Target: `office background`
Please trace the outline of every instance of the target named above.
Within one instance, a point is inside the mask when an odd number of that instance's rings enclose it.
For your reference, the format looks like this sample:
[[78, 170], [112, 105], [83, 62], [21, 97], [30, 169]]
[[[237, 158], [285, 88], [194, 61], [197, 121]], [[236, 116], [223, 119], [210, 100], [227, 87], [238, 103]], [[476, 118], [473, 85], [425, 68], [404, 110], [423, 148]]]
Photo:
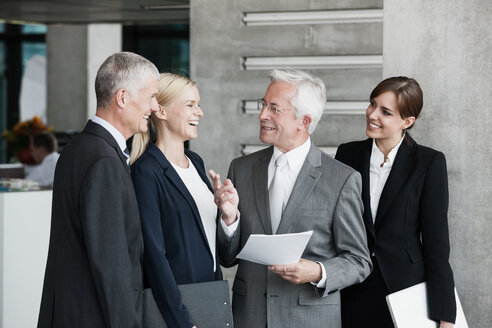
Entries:
[[[154, 1], [109, 1], [103, 6], [89, 0], [86, 10], [80, 10], [76, 0], [66, 0], [67, 5], [58, 7], [62, 15], [22, 16], [22, 8], [8, 11], [8, 2], [0, 4], [0, 19], [45, 23], [46, 31], [38, 30], [36, 40], [19, 25], [15, 36], [7, 36], [10, 32], [0, 30], [0, 54], [6, 54], [6, 44], [13, 38], [23, 45], [31, 43], [44, 44], [45, 48], [36, 46], [34, 52], [45, 52], [47, 60], [47, 122], [58, 131], [80, 130], [95, 111], [93, 83], [97, 68], [109, 54], [123, 49], [136, 51], [154, 61], [175, 57], [167, 52], [189, 52], [189, 64], [186, 60], [155, 62], [160, 70], [189, 70], [190, 76], [198, 83], [205, 115], [200, 123], [198, 139], [191, 141], [189, 146], [203, 157], [207, 166], [225, 175], [231, 159], [262, 147], [258, 137], [258, 116], [253, 101], [262, 97], [268, 84], [266, 76], [271, 67], [290, 67], [304, 69], [323, 78], [328, 89], [325, 113], [312, 139], [327, 152], [333, 152], [340, 143], [364, 138], [365, 109], [370, 91], [382, 78], [395, 75], [408, 75], [418, 80], [424, 92], [424, 110], [412, 133], [418, 142], [443, 151], [447, 158], [450, 196], [449, 222], [451, 245], [451, 260], [456, 284], [470, 327], [488, 328], [492, 319], [492, 258], [489, 253], [492, 248], [492, 157], [490, 133], [492, 94], [492, 32], [490, 28], [492, 5], [489, 0], [440, 0], [434, 1], [360, 0], [338, 1], [333, 0], [285, 1], [236, 0]], [[16, 121], [10, 86], [5, 84], [11, 62], [4, 59], [1, 69], [1, 128], [10, 128]], [[32, 7], [31, 13], [43, 8], [34, 6], [37, 1], [16, 1]], [[168, 5], [158, 10], [144, 10], [143, 6], [153, 4]], [[16, 65], [23, 62], [25, 52], [17, 51]], [[103, 13], [113, 4], [121, 5], [120, 12], [111, 7], [111, 15]], [[6, 150], [2, 148], [2, 160], [8, 160]], [[189, 33], [188, 43], [181, 41]], [[78, 15], [70, 10], [78, 7]]]

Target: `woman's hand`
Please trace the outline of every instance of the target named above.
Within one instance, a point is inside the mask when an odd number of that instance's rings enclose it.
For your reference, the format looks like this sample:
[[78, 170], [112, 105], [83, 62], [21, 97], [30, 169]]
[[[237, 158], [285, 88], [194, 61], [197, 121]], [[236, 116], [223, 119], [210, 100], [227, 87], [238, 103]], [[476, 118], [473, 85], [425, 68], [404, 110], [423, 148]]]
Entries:
[[223, 184], [220, 180], [220, 175], [216, 173], [212, 170], [209, 170], [209, 174], [211, 178], [213, 183], [214, 193], [214, 200], [216, 205], [222, 212], [222, 219], [226, 225], [230, 225], [236, 221], [237, 211], [239, 201], [239, 197], [237, 191], [234, 187], [232, 180], [226, 179]]
[[444, 321], [440, 321], [440, 325], [439, 328], [453, 328], [454, 326], [454, 324], [449, 322]]

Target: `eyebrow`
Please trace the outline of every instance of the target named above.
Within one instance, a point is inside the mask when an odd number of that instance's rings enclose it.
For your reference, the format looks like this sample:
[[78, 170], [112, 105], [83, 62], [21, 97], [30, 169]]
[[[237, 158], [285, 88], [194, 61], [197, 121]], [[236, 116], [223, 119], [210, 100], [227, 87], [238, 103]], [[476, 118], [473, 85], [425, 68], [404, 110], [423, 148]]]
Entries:
[[[380, 107], [384, 109], [385, 109], [391, 112], [394, 112], [394, 110], [390, 108], [383, 106]], [[374, 98], [370, 100], [375, 103], [377, 106], [377, 103], [375, 99]]]
[[[270, 102], [270, 105], [277, 106], [283, 106], [275, 102]], [[265, 103], [269, 103], [263, 98], [261, 99], [259, 99], [265, 102]]]

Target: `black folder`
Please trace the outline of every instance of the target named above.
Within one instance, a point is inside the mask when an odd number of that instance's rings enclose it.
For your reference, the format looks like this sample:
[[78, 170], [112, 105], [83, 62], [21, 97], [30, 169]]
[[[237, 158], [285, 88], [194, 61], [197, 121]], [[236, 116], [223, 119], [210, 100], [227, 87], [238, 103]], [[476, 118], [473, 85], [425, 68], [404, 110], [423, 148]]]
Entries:
[[[182, 302], [187, 309], [191, 317], [194, 324], [199, 328], [221, 328], [219, 327], [229, 328], [233, 327], [233, 322], [229, 294], [229, 289], [227, 280], [220, 280], [207, 282], [182, 285], [178, 285], [182, 298]], [[153, 297], [151, 288], [144, 290], [143, 328], [168, 328]]]

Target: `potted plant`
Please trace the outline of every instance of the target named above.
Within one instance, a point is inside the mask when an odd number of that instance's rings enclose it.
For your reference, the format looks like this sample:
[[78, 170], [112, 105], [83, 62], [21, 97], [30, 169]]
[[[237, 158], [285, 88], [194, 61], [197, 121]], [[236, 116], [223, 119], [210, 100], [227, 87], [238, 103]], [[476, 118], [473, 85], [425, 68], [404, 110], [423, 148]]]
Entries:
[[34, 116], [32, 119], [19, 122], [10, 130], [5, 130], [1, 136], [11, 145], [14, 152], [14, 158], [10, 160], [13, 162], [19, 161], [19, 162], [27, 164], [33, 164], [34, 162], [31, 154], [30, 145], [30, 137], [38, 133], [46, 131], [51, 132], [52, 128], [43, 123], [40, 117]]

